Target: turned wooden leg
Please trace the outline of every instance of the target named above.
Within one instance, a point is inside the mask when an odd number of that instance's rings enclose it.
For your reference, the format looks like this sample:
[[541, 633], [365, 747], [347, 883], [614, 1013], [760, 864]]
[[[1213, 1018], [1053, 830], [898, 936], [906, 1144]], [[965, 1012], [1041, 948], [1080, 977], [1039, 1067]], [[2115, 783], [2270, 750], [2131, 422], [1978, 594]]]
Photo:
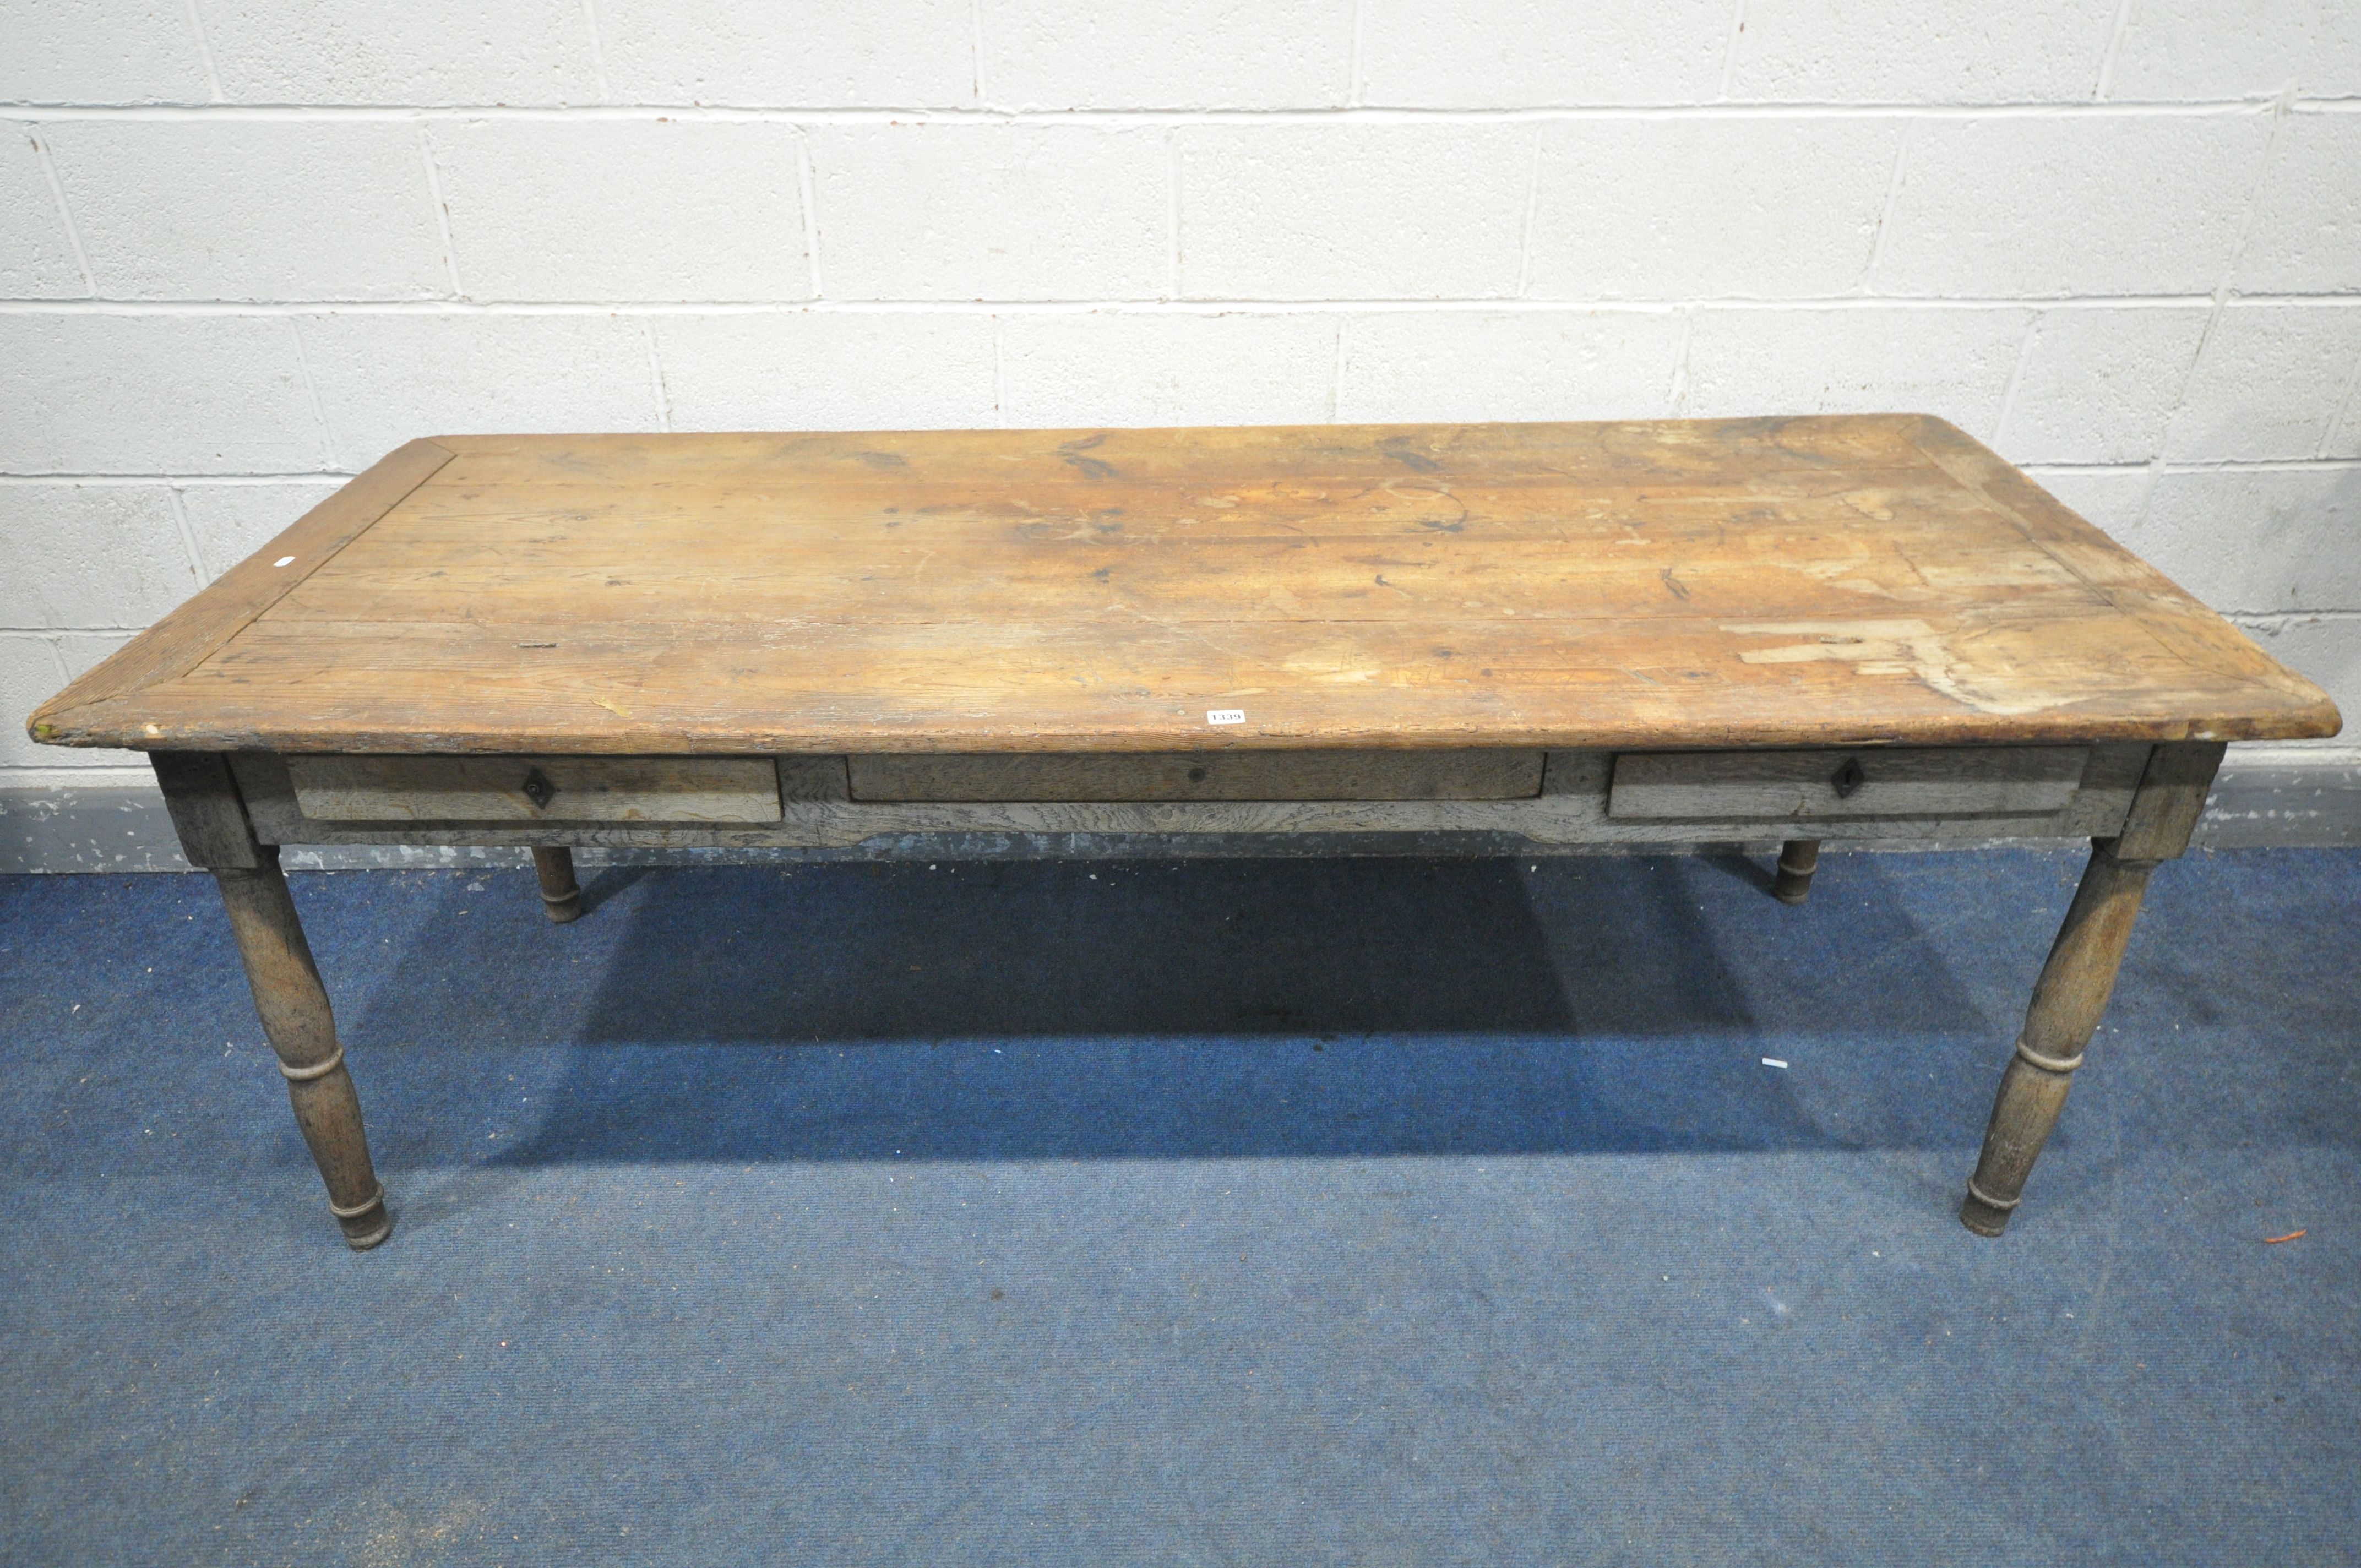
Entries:
[[257, 1008], [288, 1087], [298, 1124], [327, 1187], [330, 1208], [351, 1247], [363, 1251], [384, 1241], [393, 1226], [382, 1187], [373, 1170], [358, 1101], [335, 1029], [331, 1009], [281, 870], [276, 846], [260, 846], [255, 868], [214, 868]]
[[547, 917], [554, 923], [567, 923], [578, 918], [583, 912], [582, 896], [568, 848], [562, 847], [534, 847], [532, 851], [539, 882], [540, 894]]
[[1999, 1089], [1980, 1160], [1960, 1210], [1962, 1223], [1982, 1235], [1998, 1236], [2020, 1201], [2026, 1182], [2065, 1104], [2072, 1079], [2108, 1003], [2155, 862], [2121, 861], [2112, 841], [2099, 840], [2034, 990], [2026, 1021]]
[[1799, 905], [1806, 900], [1817, 867], [1820, 841], [1808, 839], [1785, 841], [1778, 860], [1773, 894], [1782, 903]]
[[259, 843], [225, 756], [218, 753], [157, 752], [150, 759], [187, 861], [216, 877], [260, 1019], [286, 1079], [297, 1122], [327, 1187], [330, 1207], [351, 1247], [374, 1247], [390, 1234], [392, 1220], [370, 1160], [358, 1100], [336, 1038], [331, 1008], [282, 873], [277, 846]]
[[1962, 1223], [1981, 1235], [1999, 1236], [2020, 1201], [2027, 1179], [2065, 1104], [2074, 1072], [2105, 1010], [2154, 866], [2183, 853], [2198, 819], [2224, 748], [2218, 742], [2176, 742], [2154, 747], [2118, 838], [2094, 840], [2092, 856], [2035, 987], [2025, 1026], [2001, 1082], [1979, 1161], [1960, 1212]]

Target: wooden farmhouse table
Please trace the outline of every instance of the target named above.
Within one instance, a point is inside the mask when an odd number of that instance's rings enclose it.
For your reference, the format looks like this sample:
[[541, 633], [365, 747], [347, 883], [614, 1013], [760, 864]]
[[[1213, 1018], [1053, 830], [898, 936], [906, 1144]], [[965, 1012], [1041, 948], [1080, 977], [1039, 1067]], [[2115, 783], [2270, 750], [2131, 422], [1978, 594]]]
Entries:
[[2015, 1206], [2107, 1000], [2151, 869], [2185, 850], [2226, 740], [2329, 736], [2340, 724], [2329, 698], [1981, 445], [1938, 419], [1902, 415], [1584, 424], [434, 438], [402, 446], [37, 712], [38, 740], [148, 751], [189, 860], [217, 877], [258, 1007], [346, 1240], [366, 1249], [391, 1230], [354, 1086], [278, 857], [286, 843], [530, 846], [554, 920], [580, 912], [570, 847], [832, 847], [950, 835], [965, 852], [1075, 853], [1109, 838], [1180, 851], [1306, 843], [1345, 853], [1453, 843], [1493, 852], [1780, 840], [1779, 894], [1801, 901], [1822, 840], [2092, 839], [2091, 861], [2034, 991], [1960, 1215], [1995, 1236]]

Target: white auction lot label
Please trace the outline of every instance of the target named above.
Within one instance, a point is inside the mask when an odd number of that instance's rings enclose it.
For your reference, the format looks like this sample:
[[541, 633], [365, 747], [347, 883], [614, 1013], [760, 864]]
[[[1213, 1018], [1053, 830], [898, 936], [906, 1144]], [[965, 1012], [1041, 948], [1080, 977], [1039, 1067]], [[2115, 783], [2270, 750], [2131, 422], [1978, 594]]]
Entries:
[[1206, 719], [1209, 725], [1230, 725], [1244, 724], [1246, 716], [1243, 709], [1213, 709], [1207, 711]]

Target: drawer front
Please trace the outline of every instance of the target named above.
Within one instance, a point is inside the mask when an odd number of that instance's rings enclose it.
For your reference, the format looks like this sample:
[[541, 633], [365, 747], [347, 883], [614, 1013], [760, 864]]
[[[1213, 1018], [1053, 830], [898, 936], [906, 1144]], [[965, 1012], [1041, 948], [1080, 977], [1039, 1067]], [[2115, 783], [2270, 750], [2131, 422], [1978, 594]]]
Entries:
[[2013, 747], [1734, 752], [1629, 753], [1617, 756], [1609, 799], [1609, 817], [1628, 820], [1777, 821], [1843, 820], [1881, 817], [1953, 817], [2054, 815], [2071, 804], [2089, 762], [2087, 749], [2076, 747]]
[[344, 822], [609, 822], [750, 823], [779, 821], [782, 815], [778, 770], [765, 758], [692, 758], [290, 756], [285, 759], [297, 803], [307, 819]]
[[1453, 751], [1352, 751], [1063, 754], [1009, 754], [855, 756], [850, 760], [851, 794], [855, 801], [929, 803], [1016, 802], [1494, 800], [1538, 796], [1542, 787], [1543, 754], [1537, 751], [1483, 750]]

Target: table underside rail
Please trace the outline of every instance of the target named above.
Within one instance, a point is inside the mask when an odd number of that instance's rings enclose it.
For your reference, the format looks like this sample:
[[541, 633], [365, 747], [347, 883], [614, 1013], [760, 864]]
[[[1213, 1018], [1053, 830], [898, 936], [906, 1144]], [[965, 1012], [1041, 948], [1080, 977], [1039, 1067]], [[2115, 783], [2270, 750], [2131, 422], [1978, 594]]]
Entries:
[[[431, 795], [404, 807], [373, 807], [370, 819], [329, 819], [305, 812], [286, 758], [266, 753], [233, 753], [230, 762], [258, 839], [268, 844], [838, 849], [914, 835], [1284, 838], [1307, 834], [1331, 838], [1481, 835], [1537, 848], [1756, 841], [1796, 838], [1857, 842], [2106, 838], [2120, 829], [2152, 748], [2142, 742], [2072, 748], [1958, 749], [1954, 780], [1945, 778], [1942, 751], [1694, 753], [1697, 769], [1665, 768], [1684, 755], [1552, 751], [1540, 773], [1539, 793], [1519, 798], [856, 800], [848, 779], [882, 772], [838, 758], [779, 757], [776, 815], [772, 820], [664, 820], [569, 818], [566, 790], [549, 795], [546, 817], [503, 803], [500, 817], [386, 816], [389, 810], [437, 811]], [[1514, 763], [1484, 757], [1478, 764], [1432, 768], [1426, 777], [1497, 794], [1514, 784]], [[522, 758], [465, 760], [471, 792], [503, 761], [527, 783], [556, 773]], [[1689, 799], [1737, 801], [1741, 815], [1666, 816]], [[1619, 772], [1646, 774], [1651, 806], [1617, 798]], [[1769, 779], [1732, 776], [1751, 757], [1764, 761]]]

